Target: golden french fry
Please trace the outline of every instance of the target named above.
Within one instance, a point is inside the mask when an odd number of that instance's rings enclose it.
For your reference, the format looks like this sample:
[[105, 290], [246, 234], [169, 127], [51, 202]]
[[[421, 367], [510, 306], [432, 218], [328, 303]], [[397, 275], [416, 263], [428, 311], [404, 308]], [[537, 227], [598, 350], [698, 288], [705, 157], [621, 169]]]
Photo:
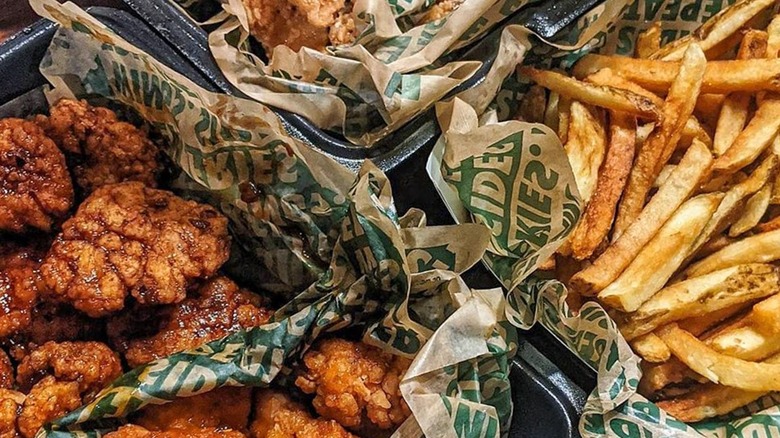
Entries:
[[745, 210], [729, 229], [729, 237], [736, 237], [747, 231], [753, 229], [759, 222], [766, 212], [770, 201], [772, 186], [768, 184], [749, 198], [745, 206]]
[[[660, 401], [656, 403], [659, 407], [679, 420], [686, 422], [694, 422], [728, 413], [738, 408], [746, 405], [758, 399], [767, 393], [766, 391], [752, 391], [715, 384], [707, 384], [690, 392], [669, 400]], [[780, 364], [780, 355], [776, 355], [762, 362], [773, 364]]]
[[625, 322], [621, 327], [621, 332], [628, 341], [645, 334], [665, 324], [687, 318], [701, 316], [713, 311], [756, 300], [776, 293], [780, 284], [780, 272], [777, 267], [767, 264], [747, 264], [732, 267], [683, 281], [664, 288], [647, 301], [634, 312], [626, 316]]
[[705, 144], [710, 149], [713, 145], [713, 139], [707, 131], [701, 124], [696, 117], [692, 115], [687, 121], [683, 129], [679, 143], [679, 146], [687, 149], [692, 143], [694, 139], [698, 140]]
[[570, 120], [570, 116], [571, 100], [563, 96], [559, 96], [558, 104], [559, 112], [558, 136], [562, 144], [566, 144], [568, 140], [568, 132]]
[[754, 305], [751, 314], [752, 320], [758, 328], [768, 334], [776, 335], [780, 334], [780, 318], [778, 317], [780, 314], [780, 296], [775, 295]]
[[554, 92], [550, 92], [547, 100], [547, 104], [545, 110], [543, 123], [552, 129], [557, 132], [559, 130], [560, 118], [559, 116], [560, 112], [559, 101], [560, 95]]
[[682, 275], [686, 278], [696, 277], [733, 266], [749, 263], [769, 263], [780, 259], [780, 230], [768, 232], [754, 235], [735, 242], [691, 265]]
[[707, 345], [719, 352], [727, 355], [750, 361], [761, 360], [780, 351], [780, 337], [776, 336], [768, 329], [759, 325], [753, 317], [752, 311], [745, 316], [719, 330], [706, 340]]
[[635, 55], [638, 58], [649, 58], [661, 48], [661, 32], [662, 30], [660, 22], [654, 22], [649, 28], [639, 34], [636, 40]]
[[749, 308], [752, 303], [740, 303], [710, 312], [706, 314], [687, 318], [676, 321], [679, 327], [697, 336], [701, 335], [725, 320]]
[[712, 254], [737, 241], [737, 239], [731, 238], [725, 235], [716, 235], [705, 243], [693, 254], [693, 259], [701, 259], [706, 257]]
[[666, 182], [673, 171], [676, 167], [676, 165], [666, 164], [668, 165], [664, 166], [656, 179], [653, 184], [653, 188], [657, 188], [661, 186]]
[[775, 364], [752, 362], [721, 354], [709, 347], [690, 333], [681, 329], [673, 323], [659, 330], [657, 334], [661, 337], [676, 357], [694, 371], [715, 383], [720, 383], [724, 385], [752, 391], [773, 391], [780, 390], [780, 364]]
[[660, 115], [660, 110], [650, 99], [626, 90], [607, 86], [595, 85], [587, 82], [583, 82], [553, 71], [535, 69], [530, 67], [520, 67], [519, 73], [528, 77], [539, 85], [575, 100], [588, 104], [616, 111], [624, 112], [639, 117], [651, 120], [657, 120]]
[[723, 102], [725, 101], [726, 95], [722, 94], [714, 94], [710, 93], [708, 94], [701, 94], [697, 100], [694, 112], [695, 116], [702, 122], [713, 127], [717, 125], [717, 121], [722, 108]]
[[[750, 60], [728, 60], [707, 62], [701, 90], [702, 93], [726, 94], [737, 91], [780, 91], [780, 59], [752, 59]], [[659, 61], [593, 54], [585, 55], [574, 67], [573, 74], [578, 78], [584, 78], [604, 68], [610, 68], [616, 73], [648, 90], [663, 93], [669, 89], [680, 68], [680, 62]]]
[[588, 202], [597, 184], [598, 171], [603, 161], [607, 146], [604, 115], [602, 111], [596, 108], [590, 108], [579, 102], [573, 101], [570, 107], [570, 117], [567, 141], [564, 147], [571, 166], [580, 195], [584, 202]]
[[606, 157], [598, 175], [595, 191], [587, 205], [579, 222], [570, 236], [569, 240], [574, 258], [582, 260], [590, 257], [602, 242], [606, 239], [613, 221], [616, 208], [632, 165], [635, 147], [636, 127], [636, 119], [632, 116], [622, 113], [611, 113], [610, 118], [610, 138]]
[[630, 342], [633, 351], [645, 360], [649, 362], [656, 363], [665, 362], [671, 357], [671, 353], [667, 346], [658, 336], [653, 333], [649, 333], [639, 337]]
[[760, 224], [756, 226], [755, 231], [759, 233], [763, 233], [780, 229], [780, 215], [766, 222]]
[[752, 163], [772, 142], [780, 130], [780, 97], [773, 95], [765, 98], [758, 107], [753, 117], [745, 128], [737, 137], [734, 142], [725, 153], [716, 159], [713, 168], [714, 172], [727, 173], [732, 173]]
[[651, 57], [654, 59], [675, 60], [682, 58], [685, 50], [694, 41], [701, 45], [702, 49], [706, 51], [714, 47], [737, 31], [762, 11], [773, 4], [773, 0], [742, 0], [727, 8], [723, 9], [717, 14], [708, 20], [690, 35], [677, 40], [663, 47]]
[[[750, 103], [752, 99], [750, 93], [739, 92], [729, 94], [723, 104], [716, 127], [713, 149], [716, 155], [720, 156], [730, 147], [744, 127], [748, 117]], [[751, 59], [765, 57], [768, 37], [765, 31], [749, 30], [743, 37], [738, 54], [738, 59]]]
[[639, 149], [638, 156], [629, 176], [628, 181], [619, 206], [616, 222], [619, 229], [626, 229], [626, 224], [633, 222], [642, 210], [654, 182], [663, 167], [668, 161], [678, 144], [683, 128], [692, 114], [695, 100], [699, 93], [706, 60], [698, 45], [692, 44], [686, 52], [680, 71], [671, 88], [662, 108], [663, 118], [646, 141]]
[[544, 116], [547, 104], [547, 99], [546, 90], [539, 86], [535, 85], [530, 87], [520, 102], [517, 117], [518, 120], [525, 121], [531, 123], [542, 123], [544, 120]]
[[661, 186], [640, 215], [612, 245], [588, 267], [579, 272], [572, 277], [571, 286], [584, 295], [594, 295], [616, 279], [677, 209], [693, 192], [698, 186], [703, 176], [707, 174], [713, 159], [708, 149], [701, 142], [694, 142], [663, 186]]
[[598, 293], [599, 300], [612, 307], [625, 312], [633, 312], [662, 288], [689, 255], [693, 244], [716, 210], [723, 197], [720, 193], [699, 195], [685, 202], [660, 229], [656, 235], [644, 246], [617, 279]]

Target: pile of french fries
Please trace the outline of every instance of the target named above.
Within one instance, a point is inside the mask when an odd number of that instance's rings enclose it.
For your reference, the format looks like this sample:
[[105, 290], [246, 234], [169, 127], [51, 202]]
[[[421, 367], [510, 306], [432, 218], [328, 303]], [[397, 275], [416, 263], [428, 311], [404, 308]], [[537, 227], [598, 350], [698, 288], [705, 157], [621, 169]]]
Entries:
[[603, 303], [636, 353], [644, 359], [640, 392], [677, 418], [688, 423], [724, 414], [780, 389], [780, 142], [780, 19], [772, 0], [743, 0], [722, 11], [689, 36], [661, 46], [661, 27], [657, 22], [638, 38], [634, 58], [589, 54], [576, 64], [571, 75], [522, 67], [520, 72], [535, 83], [522, 102], [519, 119], [545, 123], [559, 132], [585, 206], [578, 225], [558, 253], [544, 267], [569, 286], [572, 307], [586, 299]]

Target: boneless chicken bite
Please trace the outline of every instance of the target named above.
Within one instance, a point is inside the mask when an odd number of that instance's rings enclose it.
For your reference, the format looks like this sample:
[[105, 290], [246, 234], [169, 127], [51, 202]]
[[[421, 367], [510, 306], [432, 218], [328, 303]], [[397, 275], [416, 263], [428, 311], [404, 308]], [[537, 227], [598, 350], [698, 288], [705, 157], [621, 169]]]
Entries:
[[335, 421], [317, 418], [313, 418], [304, 406], [291, 400], [287, 395], [277, 391], [265, 389], [258, 392], [255, 398], [254, 420], [250, 426], [250, 437], [255, 438], [358, 438], [347, 431]]
[[183, 430], [177, 429], [173, 429], [161, 431], [151, 431], [137, 425], [129, 424], [119, 428], [117, 431], [106, 434], [104, 438], [245, 438], [245, 434], [229, 429], [222, 429], [208, 428]]
[[187, 286], [195, 279], [212, 277], [229, 256], [230, 240], [227, 227], [228, 221], [212, 207], [179, 198], [170, 192], [148, 188], [138, 181], [102, 186], [83, 202], [74, 216], [64, 223], [62, 232], [57, 236], [42, 265], [41, 272], [46, 293], [49, 297], [67, 302], [92, 317], [98, 317], [123, 309], [126, 296], [131, 295], [141, 304], [166, 304], [178, 302], [185, 298]]
[[0, 304], [0, 338], [6, 338], [26, 329], [31, 324], [31, 316], [38, 299], [38, 290], [37, 285], [41, 260], [45, 252], [41, 247], [33, 245], [24, 246], [7, 241], [0, 244]]
[[399, 384], [410, 363], [408, 359], [388, 354], [375, 347], [359, 342], [353, 342], [342, 339], [334, 338], [322, 341], [304, 355], [302, 373], [296, 380], [296, 385], [307, 394], [315, 394], [313, 401], [314, 409], [323, 417], [336, 420], [345, 427], [354, 428], [363, 427], [364, 417], [372, 424], [382, 429], [389, 429], [400, 424], [410, 415], [410, 411], [401, 394]]
[[240, 431], [247, 431], [251, 408], [252, 388], [248, 387], [223, 387], [190, 397], [176, 399], [172, 402], [160, 405], [148, 405], [139, 412], [139, 417], [135, 419], [135, 423], [151, 431], [177, 430], [184, 431], [196, 431], [206, 429], [230, 429]]
[[109, 335], [116, 347], [121, 351], [125, 351], [125, 360], [133, 367], [182, 351], [194, 348], [213, 340], [219, 339], [238, 330], [262, 325], [270, 319], [272, 312], [263, 307], [260, 297], [239, 287], [227, 277], [217, 277], [201, 285], [195, 293], [183, 301], [167, 309], [163, 309], [155, 318], [158, 329], [156, 333], [139, 336], [133, 336], [132, 328], [138, 325], [136, 321], [144, 318], [135, 312], [125, 313], [111, 320], [108, 327]]
[[0, 438], [18, 438], [19, 434], [17, 430], [17, 425], [18, 413], [25, 400], [26, 396], [19, 392], [7, 389], [0, 389]]
[[[284, 45], [297, 52], [303, 46], [318, 50], [324, 50], [329, 43], [329, 29], [336, 23], [339, 12], [345, 5], [345, 0], [243, 0], [249, 22], [251, 34], [261, 42], [266, 50], [270, 54], [275, 46]], [[339, 19], [340, 29], [347, 23]], [[340, 31], [335, 33], [337, 35], [344, 32]]]
[[128, 181], [139, 181], [150, 187], [156, 187], [157, 179], [162, 167], [159, 161], [159, 151], [156, 145], [150, 141], [145, 132], [128, 123], [119, 120], [112, 110], [100, 107], [93, 107], [84, 101], [62, 99], [50, 108], [50, 117], [38, 116], [37, 122], [62, 150], [66, 151], [73, 162], [73, 170], [77, 184], [88, 193], [103, 185]]
[[55, 221], [64, 217], [73, 203], [73, 188], [63, 154], [57, 147], [35, 123], [15, 118], [0, 119], [0, 231], [21, 232], [31, 228], [49, 231]]

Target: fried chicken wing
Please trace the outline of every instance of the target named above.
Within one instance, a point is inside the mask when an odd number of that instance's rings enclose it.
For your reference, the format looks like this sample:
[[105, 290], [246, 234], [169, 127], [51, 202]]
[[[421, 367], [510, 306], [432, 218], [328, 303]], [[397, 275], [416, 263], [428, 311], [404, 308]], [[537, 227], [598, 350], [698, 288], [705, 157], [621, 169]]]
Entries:
[[25, 399], [20, 411], [17, 421], [18, 430], [23, 437], [32, 438], [43, 425], [77, 408], [83, 403], [80, 396], [78, 383], [73, 381], [59, 381], [53, 376], [49, 375], [43, 378], [32, 387]]
[[247, 430], [251, 407], [252, 389], [248, 387], [224, 387], [191, 397], [177, 399], [169, 403], [161, 405], [149, 405], [141, 410], [135, 422], [139, 425], [151, 431], [176, 430], [221, 429], [231, 429], [241, 431]]
[[0, 438], [15, 438], [19, 436], [17, 429], [17, 419], [20, 408], [24, 403], [26, 396], [19, 392], [7, 389], [0, 389]]
[[174, 353], [194, 348], [242, 329], [262, 325], [270, 319], [271, 312], [263, 306], [260, 297], [248, 291], [240, 289], [236, 284], [226, 277], [218, 277], [204, 283], [194, 294], [183, 301], [158, 313], [156, 317], [158, 332], [142, 337], [134, 337], [132, 332], [134, 327], [138, 327], [138, 312], [121, 314], [110, 321], [108, 326], [109, 336], [117, 349], [124, 352], [128, 364], [134, 367]]
[[182, 199], [169, 192], [148, 188], [137, 182], [127, 182], [100, 187], [83, 202], [74, 216], [64, 223], [62, 232], [57, 236], [42, 265], [41, 272], [45, 287], [43, 291], [48, 297], [68, 302], [91, 317], [99, 317], [122, 309], [129, 293], [141, 304], [166, 304], [179, 302], [185, 298], [187, 286], [195, 280], [213, 276], [229, 255], [230, 239], [227, 228], [227, 219], [210, 206]]
[[72, 183], [63, 154], [57, 147], [35, 123], [15, 118], [0, 119], [0, 230], [20, 232], [33, 228], [49, 231], [55, 221], [64, 217], [72, 205], [74, 196]]
[[110, 109], [92, 106], [83, 101], [64, 99], [50, 107], [50, 117], [40, 116], [35, 120], [45, 131], [72, 159], [76, 183], [88, 193], [103, 185], [128, 181], [139, 181], [150, 187], [156, 187], [158, 176], [161, 170], [158, 147], [149, 140], [145, 132], [128, 123], [119, 121], [115, 113]]
[[39, 267], [45, 251], [40, 247], [35, 245], [23, 246], [8, 242], [3, 242], [0, 246], [0, 338], [6, 338], [26, 329], [30, 325], [33, 308], [37, 302], [38, 296]]
[[209, 428], [182, 430], [176, 429], [161, 431], [150, 431], [140, 426], [131, 424], [120, 427], [117, 431], [106, 434], [104, 438], [245, 438], [245, 434], [229, 429], [221, 429]]
[[324, 417], [334, 419], [345, 427], [354, 428], [361, 427], [365, 417], [371, 423], [382, 429], [388, 429], [401, 424], [410, 415], [410, 411], [401, 394], [399, 384], [410, 363], [408, 359], [388, 354], [375, 347], [362, 343], [333, 338], [322, 341], [304, 355], [302, 373], [296, 380], [296, 385], [307, 394], [316, 394], [313, 403], [316, 411]]
[[300, 404], [293, 401], [286, 395], [277, 391], [265, 389], [259, 391], [256, 397], [254, 411], [254, 420], [250, 426], [250, 437], [255, 438], [358, 438], [346, 430], [334, 420], [316, 419]]

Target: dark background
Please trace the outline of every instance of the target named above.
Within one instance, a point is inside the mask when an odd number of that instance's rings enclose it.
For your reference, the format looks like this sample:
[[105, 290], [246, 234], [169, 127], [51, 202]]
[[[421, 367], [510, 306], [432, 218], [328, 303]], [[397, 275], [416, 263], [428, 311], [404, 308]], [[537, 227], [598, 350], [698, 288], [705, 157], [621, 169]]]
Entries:
[[[37, 20], [37, 16], [29, 6], [28, 0], [0, 0], [0, 42], [4, 40], [11, 35]], [[76, 0], [75, 3], [84, 7], [89, 6], [119, 6], [120, 0]]]

